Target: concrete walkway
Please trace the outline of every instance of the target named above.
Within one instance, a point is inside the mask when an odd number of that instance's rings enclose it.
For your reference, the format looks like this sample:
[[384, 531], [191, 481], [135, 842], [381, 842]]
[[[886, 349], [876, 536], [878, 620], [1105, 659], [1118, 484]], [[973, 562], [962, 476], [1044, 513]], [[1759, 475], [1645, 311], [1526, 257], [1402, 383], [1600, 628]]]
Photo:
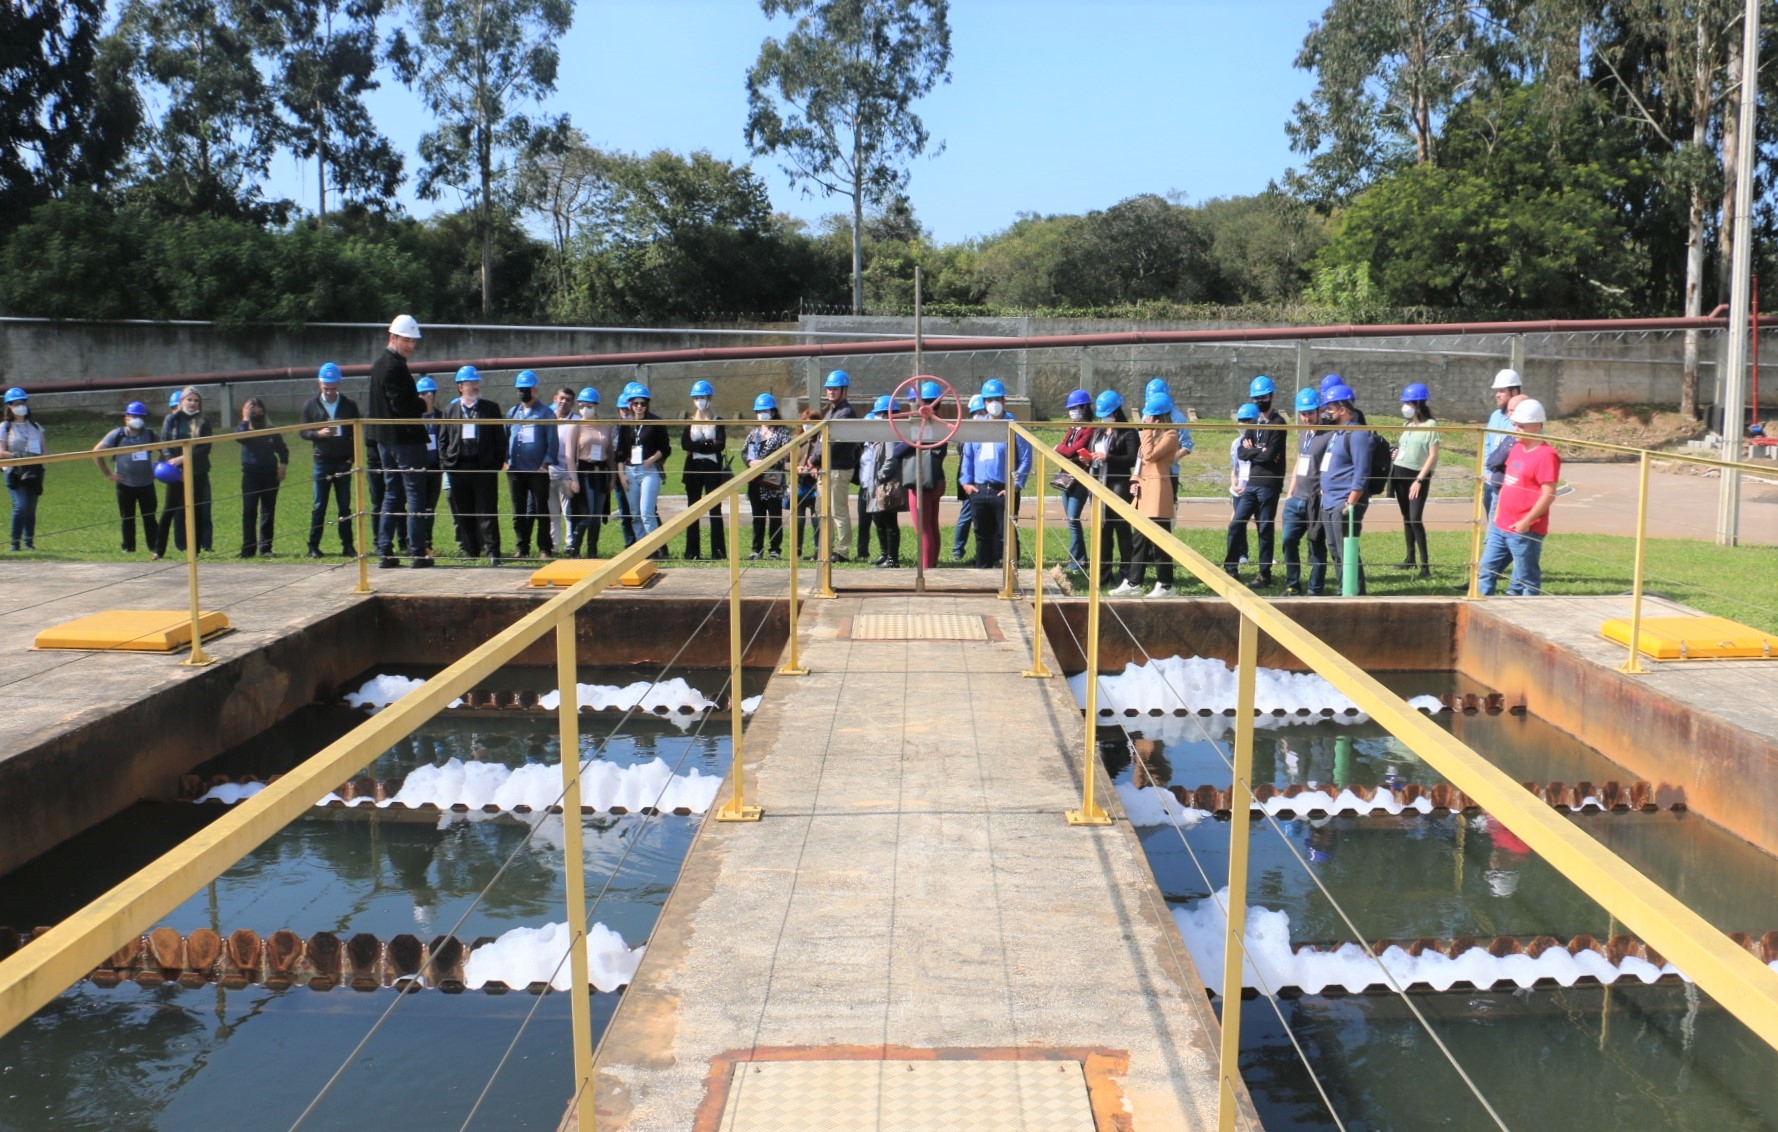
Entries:
[[[1218, 1028], [1129, 825], [1073, 829], [1062, 815], [1080, 802], [1081, 717], [1061, 679], [1023, 680], [1030, 631], [1011, 606], [988, 597], [853, 597], [812, 603], [803, 617], [808, 677], [775, 677], [747, 732], [746, 762], [766, 817], [758, 824], [705, 823], [651, 939], [646, 958], [603, 1038], [595, 1083], [598, 1129], [718, 1129], [730, 1092], [750, 1079], [749, 1064], [785, 1060], [881, 1062], [901, 1073], [921, 1058], [1079, 1060], [1102, 1078], [1093, 1107], [1107, 1119], [1127, 1102], [1136, 1128], [1193, 1129], [1215, 1125]], [[988, 619], [988, 641], [853, 641], [848, 627], [864, 614], [934, 614]], [[1027, 1126], [1015, 1110], [974, 1125], [1012, 1131]]]

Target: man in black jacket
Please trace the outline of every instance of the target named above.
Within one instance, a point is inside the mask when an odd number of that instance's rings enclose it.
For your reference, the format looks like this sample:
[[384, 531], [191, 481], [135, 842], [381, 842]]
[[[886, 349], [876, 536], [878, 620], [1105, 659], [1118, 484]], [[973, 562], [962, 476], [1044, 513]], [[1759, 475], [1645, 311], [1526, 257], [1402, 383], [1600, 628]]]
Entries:
[[[855, 479], [861, 446], [858, 442], [829, 441], [831, 466], [823, 469], [825, 489], [833, 519], [829, 551], [833, 562], [847, 562], [852, 554], [852, 532], [850, 486]], [[824, 380], [822, 417], [827, 420], [857, 419], [858, 414], [849, 401], [849, 376], [844, 370], [834, 370]], [[807, 449], [815, 460], [819, 458], [819, 447], [811, 444]]]
[[322, 558], [320, 546], [330, 489], [335, 499], [338, 531], [344, 557], [355, 557], [350, 498], [350, 478], [354, 457], [353, 429], [335, 422], [356, 420], [360, 417], [359, 408], [340, 391], [341, 370], [337, 364], [330, 362], [321, 365], [318, 375], [319, 392], [300, 409], [299, 423], [312, 426], [299, 431], [299, 437], [313, 443], [313, 497], [308, 543], [308, 557]]
[[456, 372], [457, 399], [444, 410], [442, 421], [465, 423], [439, 427], [440, 462], [444, 472], [450, 476], [452, 508], [458, 542], [465, 555], [472, 558], [486, 556], [489, 565], [500, 565], [501, 548], [498, 518], [498, 474], [508, 454], [502, 411], [496, 403], [480, 397], [481, 377], [475, 366], [463, 366]]
[[367, 440], [377, 443], [382, 465], [384, 506], [378, 517], [377, 550], [382, 568], [398, 567], [401, 563], [393, 554], [397, 523], [405, 516], [407, 546], [411, 551], [415, 568], [432, 566], [434, 560], [425, 557], [426, 467], [426, 429], [418, 422], [426, 410], [407, 364], [421, 337], [419, 325], [411, 315], [398, 315], [390, 325], [386, 349], [372, 365], [368, 397], [371, 419], [411, 421], [415, 423], [367, 426]]
[[[1287, 432], [1280, 429], [1246, 429], [1241, 435], [1236, 457], [1249, 464], [1250, 474], [1242, 494], [1236, 497], [1234, 518], [1230, 525], [1230, 542], [1225, 554], [1224, 569], [1234, 575], [1239, 558], [1234, 553], [1235, 531], [1240, 530], [1244, 538], [1246, 520], [1254, 519], [1257, 526], [1259, 572], [1254, 585], [1263, 587], [1272, 585], [1274, 526], [1285, 474]], [[1260, 375], [1250, 384], [1250, 400], [1258, 408], [1260, 424], [1283, 425], [1289, 423], [1271, 408], [1275, 385], [1270, 376]]]

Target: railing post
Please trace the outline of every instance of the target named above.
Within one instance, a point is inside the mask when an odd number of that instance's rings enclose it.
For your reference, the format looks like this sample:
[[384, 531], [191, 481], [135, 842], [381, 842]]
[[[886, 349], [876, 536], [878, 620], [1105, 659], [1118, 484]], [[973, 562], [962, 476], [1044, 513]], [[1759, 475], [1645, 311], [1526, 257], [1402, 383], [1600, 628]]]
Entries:
[[1477, 426], [1476, 476], [1473, 495], [1472, 514], [1472, 535], [1469, 568], [1469, 584], [1466, 597], [1472, 601], [1482, 596], [1479, 590], [1479, 575], [1484, 533], [1487, 517], [1484, 503], [1487, 474], [1486, 463], [1486, 448], [1490, 438], [1484, 426]]
[[1066, 819], [1069, 825], [1108, 825], [1112, 821], [1096, 800], [1096, 778], [1099, 659], [1100, 635], [1100, 574], [1103, 545], [1103, 504], [1096, 499], [1090, 545], [1088, 620], [1086, 634], [1085, 733], [1082, 769], [1083, 799], [1080, 810], [1067, 812]]
[[1015, 476], [1012, 471], [1016, 466], [1016, 449], [1017, 441], [1013, 431], [1012, 423], [1008, 420], [1004, 462], [1007, 479], [1002, 499], [1003, 574], [1001, 591], [998, 596], [1001, 600], [1013, 600], [1016, 596], [1016, 526], [1014, 512], [1016, 497]]
[[[789, 584], [787, 612], [789, 629], [788, 638], [788, 656], [785, 662], [777, 671], [778, 675], [798, 676], [807, 674], [808, 670], [798, 664], [799, 566], [799, 549], [797, 535], [798, 522], [790, 522], [786, 532], [786, 542], [789, 558]], [[789, 466], [792, 461], [786, 460], [787, 481], [793, 474]], [[731, 505], [738, 514], [738, 496], [731, 500]]]
[[1044, 538], [1044, 517], [1046, 474], [1046, 458], [1038, 454], [1034, 468], [1036, 488], [1035, 495], [1034, 540], [1034, 596], [1032, 636], [1033, 640], [1033, 657], [1031, 667], [1020, 675], [1030, 678], [1048, 678], [1054, 674], [1045, 666], [1042, 657], [1042, 643], [1043, 631], [1042, 614]]
[[354, 526], [357, 552], [358, 580], [353, 593], [371, 593], [372, 589], [369, 580], [368, 565], [369, 543], [367, 507], [368, 501], [365, 426], [361, 420], [353, 426], [354, 465], [353, 472]]
[[[186, 551], [188, 577], [191, 648], [190, 655], [180, 663], [184, 666], [202, 666], [213, 663], [215, 659], [204, 652], [202, 644], [195, 489], [195, 444], [188, 439], [182, 446], [181, 487], [184, 501], [183, 520], [187, 545]], [[163, 548], [166, 533], [162, 532]]]
[[1228, 860], [1228, 893], [1223, 972], [1218, 1121], [1219, 1132], [1234, 1132], [1238, 1110], [1240, 1026], [1245, 957], [1244, 942], [1250, 827], [1258, 626], [1251, 618], [1242, 615], [1239, 630], [1237, 695], [1233, 779], [1230, 802], [1230, 846]]
[[833, 598], [837, 596], [831, 586], [831, 529], [833, 522], [833, 501], [829, 483], [828, 469], [831, 465], [831, 434], [825, 426], [821, 433], [821, 462], [817, 479], [820, 519], [818, 526], [818, 597]]
[[572, 1108], [589, 1113], [593, 1071], [592, 1018], [585, 933], [587, 916], [578, 716], [576, 625], [574, 613], [566, 613], [555, 624], [557, 661], [558, 715], [563, 798], [565, 896], [572, 981], [571, 1014], [574, 1084]]
[[[741, 536], [738, 506], [730, 512], [728, 550], [730, 582], [729, 606], [731, 757], [734, 786], [730, 800], [715, 814], [719, 822], [759, 821], [762, 815], [761, 807], [746, 804], [743, 738], [743, 686], [741, 616], [742, 609], [740, 552]], [[787, 477], [794, 476], [794, 468], [787, 457], [784, 464]]]
[[1639, 475], [1631, 621], [1627, 656], [1618, 671], [1628, 674], [1646, 674], [1649, 670], [1642, 665], [1639, 655], [1640, 631], [1644, 591], [1644, 575], [1650, 467], [1651, 463], [1650, 453], [1645, 449], [1639, 459]]

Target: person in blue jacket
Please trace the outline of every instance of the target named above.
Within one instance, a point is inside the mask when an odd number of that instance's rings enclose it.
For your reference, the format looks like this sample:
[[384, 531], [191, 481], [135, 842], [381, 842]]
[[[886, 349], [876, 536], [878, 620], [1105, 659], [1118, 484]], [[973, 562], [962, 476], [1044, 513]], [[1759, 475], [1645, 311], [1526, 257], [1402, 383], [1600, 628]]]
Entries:
[[[1378, 441], [1368, 429], [1337, 430], [1328, 443], [1320, 469], [1321, 520], [1328, 553], [1342, 575], [1345, 568], [1343, 550], [1344, 538], [1360, 536], [1367, 503], [1365, 487], [1371, 465], [1371, 446]], [[1363, 425], [1355, 406], [1355, 393], [1349, 386], [1341, 384], [1322, 392], [1322, 402], [1334, 425]], [[1357, 567], [1357, 594], [1366, 593], [1361, 561]]]
[[433, 538], [435, 529], [436, 509], [442, 490], [444, 478], [439, 455], [439, 426], [435, 423], [441, 416], [436, 404], [437, 384], [432, 376], [422, 376], [416, 380], [415, 389], [425, 408], [420, 417], [427, 435], [425, 456], [424, 509], [421, 526], [424, 546], [413, 551], [415, 555], [430, 560], [434, 558]]
[[507, 412], [507, 418], [514, 423], [508, 430], [508, 451], [505, 463], [513, 509], [516, 553], [519, 558], [529, 558], [534, 529], [538, 549], [542, 557], [554, 557], [555, 551], [549, 519], [550, 482], [548, 467], [560, 460], [558, 429], [554, 424], [539, 424], [534, 422], [556, 420], [554, 412], [535, 396], [539, 379], [533, 371], [523, 370], [517, 376], [515, 382], [518, 400]]
[[[965, 494], [974, 505], [975, 545], [974, 565], [978, 568], [1000, 567], [1004, 553], [1008, 514], [1016, 519], [1018, 493], [1022, 491], [1031, 471], [1032, 451], [1024, 440], [1015, 440], [1010, 466], [1006, 442], [963, 443], [959, 473], [959, 481]], [[992, 421], [1012, 419], [1005, 409], [1005, 386], [997, 379], [989, 379], [981, 389], [985, 418]], [[1009, 494], [1014, 504], [1008, 506]]]
[[257, 397], [250, 397], [242, 405], [242, 417], [236, 428], [241, 449], [242, 537], [241, 558], [272, 555], [278, 490], [286, 475], [290, 452], [282, 433], [256, 437], [250, 434], [269, 428], [264, 403]]
[[[970, 535], [974, 528], [975, 501], [964, 489], [959, 479], [956, 495], [959, 505], [956, 521], [953, 532], [953, 561], [959, 561], [963, 559]], [[979, 393], [970, 398], [966, 407], [971, 420], [987, 420], [984, 397]]]

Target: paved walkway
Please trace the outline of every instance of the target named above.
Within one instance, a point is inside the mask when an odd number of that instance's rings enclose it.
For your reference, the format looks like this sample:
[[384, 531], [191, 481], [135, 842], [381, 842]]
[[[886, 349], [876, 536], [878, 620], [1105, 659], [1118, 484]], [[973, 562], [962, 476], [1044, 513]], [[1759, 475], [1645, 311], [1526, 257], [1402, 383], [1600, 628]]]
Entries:
[[[810, 604], [804, 616], [808, 677], [774, 679], [747, 732], [747, 769], [766, 817], [754, 825], [706, 821], [600, 1048], [596, 1092], [598, 1129], [716, 1128], [726, 1092], [750, 1081], [749, 1063], [786, 1059], [883, 1062], [901, 1073], [919, 1057], [1077, 1058], [1117, 1079], [1137, 1128], [1192, 1129], [1215, 1124], [1217, 1027], [1130, 827], [1069, 828], [1062, 814], [1079, 805], [1080, 715], [1061, 680], [1023, 680], [1030, 630], [1009, 605], [985, 597], [850, 597]], [[988, 619], [1005, 640], [853, 641], [847, 629], [859, 615], [905, 613]], [[1026, 1126], [1014, 1110], [972, 1126], [1010, 1131]]]

